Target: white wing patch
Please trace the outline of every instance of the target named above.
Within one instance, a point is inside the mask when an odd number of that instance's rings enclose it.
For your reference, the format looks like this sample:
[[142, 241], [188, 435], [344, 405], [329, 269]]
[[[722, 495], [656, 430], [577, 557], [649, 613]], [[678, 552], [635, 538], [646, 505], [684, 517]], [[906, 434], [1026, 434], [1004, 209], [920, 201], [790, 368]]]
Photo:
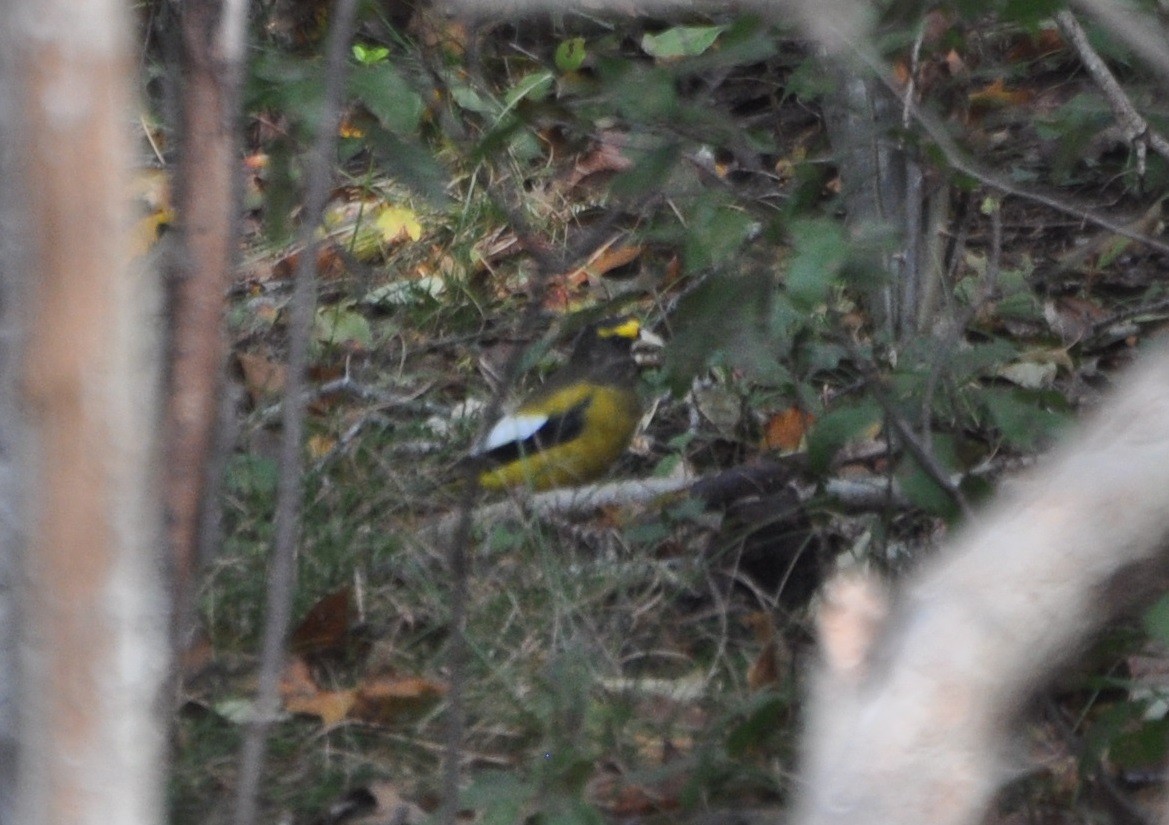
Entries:
[[530, 437], [540, 429], [548, 420], [547, 415], [528, 413], [507, 415], [497, 422], [486, 436], [474, 450], [472, 455], [482, 455], [506, 444], [521, 442]]

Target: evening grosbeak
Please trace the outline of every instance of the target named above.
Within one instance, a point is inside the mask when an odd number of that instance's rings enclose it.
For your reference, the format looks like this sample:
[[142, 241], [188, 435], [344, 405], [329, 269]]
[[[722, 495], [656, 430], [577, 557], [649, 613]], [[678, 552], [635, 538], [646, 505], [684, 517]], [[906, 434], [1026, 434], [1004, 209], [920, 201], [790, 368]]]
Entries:
[[621, 456], [633, 436], [642, 412], [636, 385], [639, 371], [631, 347], [646, 335], [637, 319], [626, 316], [591, 323], [577, 335], [569, 362], [540, 389], [503, 417], [471, 451], [470, 459], [481, 469], [478, 476], [481, 487], [492, 490], [523, 486], [536, 490], [579, 485], [600, 477]]

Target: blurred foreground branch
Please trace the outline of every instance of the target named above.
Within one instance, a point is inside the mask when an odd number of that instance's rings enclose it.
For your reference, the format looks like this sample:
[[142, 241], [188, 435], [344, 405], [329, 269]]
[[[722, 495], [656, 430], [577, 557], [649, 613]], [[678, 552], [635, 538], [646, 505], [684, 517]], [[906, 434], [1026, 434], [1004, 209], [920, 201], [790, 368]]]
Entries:
[[819, 619], [823, 668], [812, 688], [800, 801], [794, 822], [799, 825], [907, 823], [950, 825], [979, 822], [997, 787], [1017, 769], [1008, 756], [1012, 728], [1032, 695], [1078, 652], [1102, 625], [1162, 590], [1169, 577], [1169, 353], [1163, 350], [1139, 366], [1077, 436], [998, 502], [905, 584], [894, 603], [876, 582], [848, 580], [833, 585]]
[[6, 268], [6, 297], [19, 305], [19, 330], [8, 326], [8, 346], [20, 346], [19, 413], [24, 419], [15, 459], [19, 462], [18, 531], [8, 530], [6, 564], [19, 557], [19, 759], [0, 768], [15, 771], [15, 813], [5, 820], [30, 825], [142, 825], [164, 821], [164, 740], [159, 697], [168, 662], [165, 640], [168, 617], [159, 554], [163, 531], [159, 489], [158, 421], [160, 294], [149, 258], [131, 263], [133, 215], [130, 205], [132, 95], [130, 23], [126, 5], [112, 0], [5, 0], [0, 48], [6, 55], [0, 91], [5, 176], [1, 179], [6, 253], [11, 253], [20, 269]]

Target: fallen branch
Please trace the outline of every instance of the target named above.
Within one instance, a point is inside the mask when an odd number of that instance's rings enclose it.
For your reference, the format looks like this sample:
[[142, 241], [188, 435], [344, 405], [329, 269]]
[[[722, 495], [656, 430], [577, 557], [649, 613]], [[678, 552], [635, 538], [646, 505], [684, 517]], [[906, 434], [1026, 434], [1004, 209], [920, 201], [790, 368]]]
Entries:
[[[712, 488], [723, 480], [738, 473], [750, 473], [749, 469], [736, 469], [698, 479], [686, 477], [631, 479], [549, 491], [533, 495], [518, 494], [513, 498], [480, 506], [474, 510], [473, 521], [480, 530], [502, 523], [522, 521], [526, 519], [569, 518], [586, 516], [603, 507], [644, 505], [669, 496], [692, 495], [715, 505], [724, 503]], [[823, 492], [847, 510], [856, 511], [895, 509], [904, 510], [912, 506], [896, 484], [883, 477], [849, 479], [827, 479]], [[459, 513], [454, 511], [419, 527], [414, 537], [421, 545], [432, 548], [444, 546], [455, 536]], [[817, 491], [813, 485], [800, 492], [802, 500], [810, 499]], [[777, 463], [777, 472], [786, 473], [784, 483], [791, 478], [791, 470], [785, 470]]]

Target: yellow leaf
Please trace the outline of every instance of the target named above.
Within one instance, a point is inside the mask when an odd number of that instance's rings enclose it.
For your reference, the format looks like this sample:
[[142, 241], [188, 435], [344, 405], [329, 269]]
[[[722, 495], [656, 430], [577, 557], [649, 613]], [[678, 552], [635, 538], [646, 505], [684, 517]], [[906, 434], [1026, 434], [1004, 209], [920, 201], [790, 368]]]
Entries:
[[327, 726], [336, 724], [345, 719], [356, 701], [356, 690], [343, 690], [341, 691], [321, 691], [311, 696], [291, 697], [285, 700], [284, 707], [289, 713], [317, 716]]
[[421, 237], [422, 227], [415, 214], [412, 210], [406, 207], [384, 206], [378, 209], [375, 224], [381, 234], [384, 243], [388, 244], [407, 239], [418, 241]]
[[311, 458], [317, 460], [322, 458], [335, 448], [337, 440], [329, 436], [319, 434], [311, 436], [308, 440], [308, 451]]

